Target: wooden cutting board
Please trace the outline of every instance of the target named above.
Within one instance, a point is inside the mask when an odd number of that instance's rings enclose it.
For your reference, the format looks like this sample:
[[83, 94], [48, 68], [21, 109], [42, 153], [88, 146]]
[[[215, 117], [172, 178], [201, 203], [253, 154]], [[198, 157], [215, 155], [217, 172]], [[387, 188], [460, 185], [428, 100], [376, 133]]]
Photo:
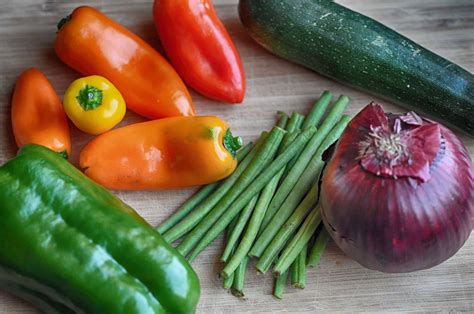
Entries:
[[[317, 267], [308, 271], [307, 287], [303, 291], [288, 287], [282, 301], [275, 300], [271, 295], [273, 280], [270, 275], [257, 275], [251, 262], [246, 280], [245, 299], [238, 299], [223, 290], [217, 274], [221, 268], [218, 258], [222, 248], [222, 238], [217, 239], [193, 264], [201, 280], [202, 296], [198, 309], [200, 313], [240, 312], [336, 312], [373, 311], [474, 312], [474, 236], [451, 260], [429, 270], [407, 274], [385, 274], [365, 269], [345, 256], [332, 243]], [[45, 72], [61, 96], [70, 82], [79, 75], [59, 61], [52, 48], [58, 20], [80, 4], [93, 5], [158, 47], [158, 43], [151, 16], [151, 1], [137, 0], [107, 0], [93, 1], [1, 0], [0, 8], [0, 164], [13, 157], [16, 152], [10, 125], [10, 97], [15, 78], [27, 67], [36, 66]], [[237, 12], [237, 0], [215, 0], [215, 5], [219, 14], [235, 41], [244, 61], [248, 84], [244, 105], [231, 106], [213, 102], [193, 92], [193, 97], [198, 113], [202, 115], [217, 115], [227, 119], [236, 134], [240, 134], [247, 141], [254, 139], [261, 131], [272, 127], [276, 110], [307, 112], [315, 98], [325, 89], [350, 96], [352, 101], [346, 113], [353, 115], [371, 100], [380, 101], [388, 110], [397, 111], [401, 109], [371, 96], [341, 85], [307, 70], [272, 56], [251, 40], [240, 23]], [[340, 0], [342, 4], [377, 19], [430, 49], [471, 71], [474, 71], [474, 2], [470, 0], [430, 0], [416, 1]], [[117, 192], [116, 195], [132, 206], [153, 225], [163, 220], [192, 193], [194, 189], [157, 192]], [[34, 309], [24, 302], [4, 292], [0, 292], [0, 313], [36, 313]], [[74, 145], [73, 161], [77, 160], [78, 151], [91, 138], [73, 128], [72, 133]], [[123, 125], [143, 120], [128, 112]], [[474, 158], [474, 139], [461, 136], [470, 150]]]

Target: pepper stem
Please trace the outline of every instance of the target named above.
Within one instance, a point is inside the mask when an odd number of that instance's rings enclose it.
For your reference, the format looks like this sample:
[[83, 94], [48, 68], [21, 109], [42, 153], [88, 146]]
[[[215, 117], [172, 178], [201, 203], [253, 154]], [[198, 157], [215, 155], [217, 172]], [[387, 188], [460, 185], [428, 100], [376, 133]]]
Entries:
[[235, 157], [238, 150], [240, 149], [243, 144], [242, 138], [238, 136], [236, 137], [233, 136], [231, 131], [230, 130], [228, 128], [224, 136], [223, 141], [224, 147], [229, 151], [233, 158], [234, 157]]
[[81, 106], [85, 111], [92, 110], [98, 107], [102, 104], [103, 92], [99, 89], [93, 86], [86, 85], [85, 87], [80, 90], [78, 95], [76, 98]]
[[71, 15], [69, 15], [65, 17], [60, 20], [57, 25], [57, 29], [60, 30], [64, 25], [66, 23], [71, 19]]
[[65, 159], [68, 159], [68, 154], [66, 150], [58, 152], [57, 152], [59, 155]]

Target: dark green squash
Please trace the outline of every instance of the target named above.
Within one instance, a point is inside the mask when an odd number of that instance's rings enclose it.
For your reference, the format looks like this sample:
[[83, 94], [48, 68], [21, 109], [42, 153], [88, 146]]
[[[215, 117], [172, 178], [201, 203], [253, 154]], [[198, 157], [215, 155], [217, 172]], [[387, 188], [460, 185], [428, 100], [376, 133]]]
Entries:
[[404, 107], [427, 115], [474, 136], [474, 76], [463, 68], [437, 55], [378, 22], [329, 0], [241, 0], [239, 6], [240, 18], [252, 37], [260, 44], [273, 53], [288, 60], [295, 62], [333, 79], [389, 100]]

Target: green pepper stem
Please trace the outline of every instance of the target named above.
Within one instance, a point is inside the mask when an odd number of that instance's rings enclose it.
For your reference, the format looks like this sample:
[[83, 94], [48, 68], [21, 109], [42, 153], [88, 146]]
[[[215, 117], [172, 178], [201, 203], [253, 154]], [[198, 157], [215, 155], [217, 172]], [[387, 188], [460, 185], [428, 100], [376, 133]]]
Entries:
[[224, 136], [223, 143], [226, 149], [231, 153], [232, 157], [235, 157], [237, 152], [241, 147], [243, 145], [243, 141], [241, 137], [234, 137], [231, 132], [228, 128]]
[[67, 150], [63, 150], [63, 151], [58, 152], [59, 155], [65, 159], [68, 159], [68, 155]]
[[101, 105], [102, 103], [103, 96], [103, 92], [99, 89], [93, 86], [86, 85], [85, 87], [80, 90], [78, 95], [76, 98], [78, 101], [81, 107], [86, 111], [95, 109]]
[[67, 16], [63, 18], [58, 22], [57, 27], [58, 31], [71, 19], [71, 15], [67, 15]]

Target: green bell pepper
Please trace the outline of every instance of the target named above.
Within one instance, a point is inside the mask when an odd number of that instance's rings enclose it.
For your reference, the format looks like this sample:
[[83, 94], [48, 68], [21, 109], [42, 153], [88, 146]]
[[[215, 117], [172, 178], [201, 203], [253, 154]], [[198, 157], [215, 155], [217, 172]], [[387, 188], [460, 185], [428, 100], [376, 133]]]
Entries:
[[5, 289], [33, 303], [42, 310], [49, 313], [81, 312], [94, 313], [194, 313], [200, 294], [198, 278], [186, 260], [131, 208], [122, 202], [105, 189], [90, 180], [55, 152], [39, 145], [27, 145], [21, 149], [17, 157], [0, 167], [0, 288]]

